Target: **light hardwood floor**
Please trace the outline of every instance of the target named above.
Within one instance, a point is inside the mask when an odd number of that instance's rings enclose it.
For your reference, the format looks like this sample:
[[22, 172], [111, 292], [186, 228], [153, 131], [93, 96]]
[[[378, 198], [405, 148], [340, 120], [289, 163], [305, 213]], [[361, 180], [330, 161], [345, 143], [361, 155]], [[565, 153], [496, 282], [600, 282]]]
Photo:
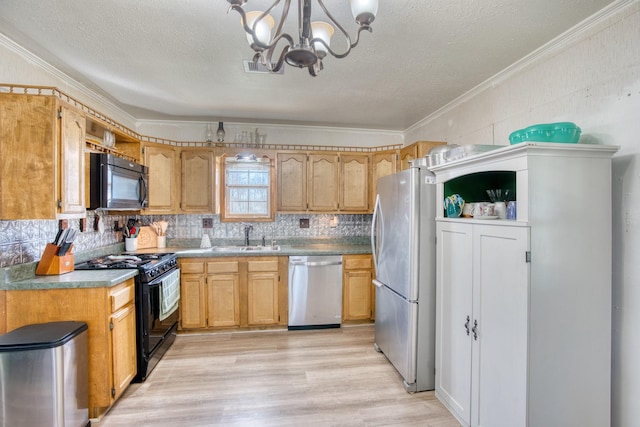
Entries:
[[400, 377], [384, 356], [373, 349], [374, 329], [372, 324], [327, 330], [299, 331], [274, 331], [180, 335], [144, 384], [132, 384], [115, 406], [99, 421], [93, 420], [93, 427], [153, 426], [158, 427], [237, 426], [409, 426], [456, 427], [460, 425], [435, 397], [433, 392], [405, 393]]

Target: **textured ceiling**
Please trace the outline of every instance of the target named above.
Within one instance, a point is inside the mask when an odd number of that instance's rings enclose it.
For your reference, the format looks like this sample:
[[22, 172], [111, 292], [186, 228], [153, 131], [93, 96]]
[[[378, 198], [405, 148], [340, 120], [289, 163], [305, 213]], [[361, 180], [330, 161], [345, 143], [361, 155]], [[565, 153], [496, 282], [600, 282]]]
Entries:
[[[363, 32], [358, 46], [344, 59], [326, 58], [324, 70], [314, 79], [307, 71], [286, 66], [284, 75], [244, 73], [242, 60], [251, 59], [252, 53], [241, 30], [237, 13], [227, 13], [228, 3], [224, 0], [0, 0], [0, 32], [90, 88], [104, 95], [138, 119], [262, 122], [398, 130], [405, 129], [611, 3], [606, 0], [381, 0], [372, 33]], [[347, 0], [325, 0], [326, 5], [353, 36], [356, 28]], [[271, 1], [249, 0], [247, 10], [264, 10]], [[339, 51], [344, 45], [334, 36], [331, 47]], [[297, 16], [297, 6], [292, 5], [291, 15]], [[314, 13], [321, 11], [314, 0]]]

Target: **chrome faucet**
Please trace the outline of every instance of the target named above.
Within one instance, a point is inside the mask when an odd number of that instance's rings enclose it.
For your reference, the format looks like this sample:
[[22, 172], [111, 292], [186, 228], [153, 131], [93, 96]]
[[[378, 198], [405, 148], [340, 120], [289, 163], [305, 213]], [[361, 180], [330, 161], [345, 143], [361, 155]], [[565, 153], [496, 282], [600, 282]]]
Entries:
[[249, 246], [249, 237], [250, 231], [254, 230], [253, 229], [253, 226], [248, 224], [245, 224], [244, 227], [245, 238], [244, 243], [245, 246]]

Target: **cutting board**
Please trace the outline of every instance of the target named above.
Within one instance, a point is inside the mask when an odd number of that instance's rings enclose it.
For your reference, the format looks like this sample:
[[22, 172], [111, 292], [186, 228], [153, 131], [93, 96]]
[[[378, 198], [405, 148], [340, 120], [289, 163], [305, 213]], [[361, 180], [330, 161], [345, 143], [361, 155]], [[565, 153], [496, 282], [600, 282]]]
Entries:
[[138, 243], [138, 249], [153, 248], [157, 247], [157, 236], [155, 232], [151, 227], [147, 226], [142, 226], [139, 233], [137, 237]]

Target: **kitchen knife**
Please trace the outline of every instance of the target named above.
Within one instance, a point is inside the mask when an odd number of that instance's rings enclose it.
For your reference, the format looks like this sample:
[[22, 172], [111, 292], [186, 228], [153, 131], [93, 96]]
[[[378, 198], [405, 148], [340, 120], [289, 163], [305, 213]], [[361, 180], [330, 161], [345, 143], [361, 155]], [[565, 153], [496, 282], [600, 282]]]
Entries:
[[60, 232], [59, 235], [54, 243], [57, 246], [59, 246], [63, 244], [69, 231], [69, 229], [67, 228], [61, 230], [61, 234]]
[[61, 244], [58, 251], [58, 256], [62, 256], [66, 255], [70, 248], [77, 234], [77, 230], [73, 229], [75, 230], [70, 229], [66, 235], [64, 243]]
[[57, 234], [52, 243], [57, 246], [59, 246], [60, 240], [65, 229], [62, 229], [58, 230]]

